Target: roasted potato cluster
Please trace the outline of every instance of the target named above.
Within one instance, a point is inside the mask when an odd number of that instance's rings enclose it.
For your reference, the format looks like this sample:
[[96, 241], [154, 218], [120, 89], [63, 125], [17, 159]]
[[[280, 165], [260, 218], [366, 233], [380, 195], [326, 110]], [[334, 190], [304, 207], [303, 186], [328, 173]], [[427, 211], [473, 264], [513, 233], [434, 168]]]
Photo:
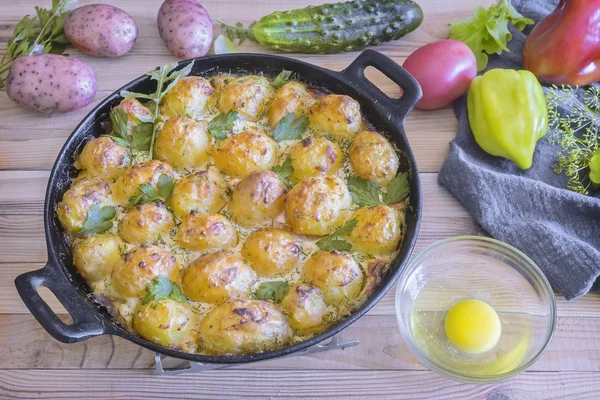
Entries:
[[[73, 164], [80, 171], [56, 207], [58, 219], [73, 241], [73, 265], [98, 295], [112, 299], [115, 318], [147, 340], [169, 348], [212, 355], [253, 353], [270, 350], [314, 336], [357, 308], [380, 281], [403, 239], [405, 202], [398, 198], [388, 201], [398, 189], [399, 153], [385, 136], [366, 127], [357, 101], [345, 95], [327, 94], [296, 80], [275, 84], [273, 79], [258, 75], [241, 76], [221, 75], [209, 79], [193, 76], [181, 78], [163, 98], [158, 108], [160, 122], [152, 128], [153, 140], [147, 148], [130, 144], [134, 135], [147, 128], [153, 114], [147, 106], [134, 99], [125, 99], [116, 107], [122, 120], [110, 118], [119, 133], [88, 140]], [[279, 125], [284, 117], [292, 122], [292, 112], [303, 130], [289, 133]], [[382, 196], [365, 200], [363, 196]]]

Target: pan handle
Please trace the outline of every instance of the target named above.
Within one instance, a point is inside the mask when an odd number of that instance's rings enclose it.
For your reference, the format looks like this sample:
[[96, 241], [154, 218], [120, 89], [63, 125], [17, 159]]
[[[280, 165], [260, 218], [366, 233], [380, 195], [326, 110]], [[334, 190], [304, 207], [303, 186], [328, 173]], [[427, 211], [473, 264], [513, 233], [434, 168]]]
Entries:
[[[346, 69], [341, 71], [341, 74], [362, 90], [379, 102], [387, 105], [396, 112], [391, 117], [403, 122], [407, 116], [413, 109], [422, 96], [422, 91], [418, 82], [404, 68], [388, 57], [374, 50], [364, 50]], [[399, 99], [394, 99], [386, 95], [376, 86], [365, 77], [364, 71], [367, 66], [372, 66], [381, 72], [394, 82], [399, 85], [402, 90], [402, 95]]]
[[[19, 275], [15, 280], [15, 285], [19, 294], [26, 306], [46, 331], [59, 341], [67, 343], [73, 343], [110, 332], [108, 327], [97, 317], [71, 283], [58, 269], [48, 264], [44, 268]], [[38, 286], [45, 286], [53, 293], [73, 318], [73, 324], [65, 324], [52, 310], [49, 306], [40, 296], [37, 290]]]

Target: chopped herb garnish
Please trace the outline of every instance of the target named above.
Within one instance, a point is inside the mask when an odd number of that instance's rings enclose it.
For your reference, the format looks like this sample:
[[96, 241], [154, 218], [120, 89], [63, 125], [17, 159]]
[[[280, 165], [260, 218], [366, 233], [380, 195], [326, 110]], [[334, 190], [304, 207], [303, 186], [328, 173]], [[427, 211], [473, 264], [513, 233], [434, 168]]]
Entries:
[[87, 217], [78, 233], [89, 234], [93, 234], [102, 233], [112, 228], [113, 223], [112, 221], [116, 214], [116, 210], [115, 207], [109, 206], [105, 206], [101, 207], [97, 204], [93, 204], [88, 211]]
[[308, 127], [309, 119], [303, 115], [296, 117], [295, 113], [293, 112], [287, 114], [279, 120], [275, 128], [273, 134], [273, 138], [277, 141], [300, 139]]
[[227, 132], [230, 132], [232, 129], [234, 124], [238, 117], [238, 111], [230, 110], [225, 113], [222, 113], [213, 118], [208, 125], [207, 129], [213, 137], [218, 140], [224, 140], [227, 136]]
[[272, 83], [272, 87], [276, 89], [282, 86], [292, 77], [293, 73], [294, 72], [290, 71], [283, 69], [276, 77], [273, 81]]
[[166, 204], [169, 197], [170, 197], [174, 187], [174, 182], [172, 178], [166, 174], [162, 174], [159, 178], [157, 184], [157, 191], [151, 185], [147, 183], [139, 185], [140, 194], [130, 198], [129, 203], [130, 206], [135, 206], [139, 204], [156, 201], [161, 201]]
[[163, 276], [158, 276], [149, 283], [146, 288], [146, 294], [142, 300], [142, 304], [147, 304], [153, 301], [160, 301], [169, 298], [175, 301], [182, 303], [189, 301], [189, 299], [183, 292], [179, 285], [176, 283]]
[[331, 234], [323, 238], [316, 242], [316, 244], [321, 250], [328, 251], [334, 250], [341, 251], [351, 251], [353, 247], [349, 243], [342, 239], [340, 239], [337, 237], [345, 235], [351, 232], [357, 224], [357, 219], [352, 219], [345, 224], [341, 227]]
[[289, 289], [289, 285], [287, 281], [271, 281], [269, 282], [265, 282], [261, 284], [254, 294], [254, 298], [261, 300], [272, 300], [277, 303], [281, 301], [285, 296]]
[[273, 166], [272, 171], [276, 173], [278, 177], [288, 188], [292, 186], [291, 182], [289, 181], [288, 177], [293, 174], [294, 170], [292, 166], [292, 161], [290, 157], [288, 157], [281, 166]]

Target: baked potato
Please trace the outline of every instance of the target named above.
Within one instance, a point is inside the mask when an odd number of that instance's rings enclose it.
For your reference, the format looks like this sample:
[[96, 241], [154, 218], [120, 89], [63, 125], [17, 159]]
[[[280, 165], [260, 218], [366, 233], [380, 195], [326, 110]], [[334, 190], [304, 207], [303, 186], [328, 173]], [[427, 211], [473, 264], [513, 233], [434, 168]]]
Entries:
[[121, 240], [118, 236], [107, 234], [90, 235], [73, 246], [73, 264], [81, 276], [89, 283], [106, 279], [111, 276], [112, 271], [115, 265], [123, 262], [120, 250], [123, 244]]
[[354, 213], [353, 218], [357, 221], [356, 225], [347, 236], [356, 251], [373, 255], [381, 255], [391, 253], [395, 251], [403, 235], [403, 230], [402, 221], [399, 213], [396, 209], [386, 205], [379, 205], [365, 208], [361, 208]]
[[113, 199], [116, 204], [123, 206], [128, 206], [131, 197], [141, 194], [139, 187], [142, 184], [150, 184], [155, 190], [160, 176], [164, 174], [175, 179], [175, 174], [171, 165], [161, 161], [155, 160], [151, 160], [136, 164], [129, 168], [121, 175], [117, 179], [113, 185]]
[[210, 144], [210, 137], [202, 124], [188, 117], [176, 117], [168, 120], [159, 132], [154, 145], [154, 158], [164, 161], [179, 169], [197, 167], [208, 160], [209, 156], [208, 152]]
[[243, 226], [250, 227], [259, 225], [263, 225], [268, 222], [272, 222], [278, 215], [282, 213], [284, 204], [284, 197], [287, 192], [286, 187], [274, 172], [267, 170], [254, 172], [237, 183], [232, 193], [232, 197], [229, 208], [233, 221]]
[[372, 181], [380, 187], [389, 184], [396, 176], [399, 166], [399, 157], [390, 142], [383, 136], [377, 132], [367, 131], [361, 131], [353, 140], [349, 150], [349, 160], [354, 171], [360, 178]]
[[185, 117], [193, 119], [198, 119], [206, 114], [208, 102], [213, 92], [213, 88], [208, 80], [202, 77], [196, 76], [187, 76], [179, 79], [175, 85], [163, 98], [160, 105], [160, 112], [163, 118], [167, 119], [179, 117]]
[[61, 201], [57, 205], [56, 211], [60, 222], [63, 228], [70, 233], [78, 233], [88, 216], [88, 212], [93, 205], [97, 205], [100, 207], [111, 205], [111, 189], [110, 184], [98, 177], [94, 177], [76, 181], [65, 193]]
[[289, 113], [293, 112], [297, 115], [307, 113], [308, 109], [317, 101], [314, 97], [307, 89], [305, 84], [297, 81], [292, 81], [286, 83], [278, 89], [276, 91], [268, 108], [267, 115], [268, 121], [271, 127], [275, 128], [280, 119]]
[[233, 225], [227, 218], [220, 214], [209, 214], [191, 213], [182, 219], [177, 236], [177, 240], [180, 245], [188, 249], [196, 251], [205, 251], [211, 249], [227, 250], [236, 246], [238, 240], [237, 235], [237, 231]]
[[325, 317], [329, 312], [328, 308], [324, 301], [323, 296], [320, 290], [314, 286], [304, 283], [300, 283], [290, 287], [288, 292], [281, 302], [281, 306], [288, 317], [288, 321], [291, 327], [298, 330], [305, 330], [317, 327], [322, 324]]
[[264, 111], [265, 106], [271, 99], [273, 95], [273, 91], [268, 79], [262, 76], [253, 75], [225, 79], [216, 84], [216, 103], [218, 111], [223, 113], [232, 110], [237, 111], [241, 117], [251, 121], [257, 121], [259, 117]]
[[309, 137], [292, 146], [289, 152], [292, 167], [294, 171], [290, 177], [294, 182], [297, 182], [310, 177], [327, 175], [336, 173], [342, 165], [343, 161], [343, 153], [338, 145], [324, 138], [315, 138]]
[[301, 252], [300, 241], [298, 237], [292, 233], [284, 229], [278, 228], [271, 228], [257, 231], [248, 237], [245, 241], [241, 251], [242, 256], [247, 260], [255, 271], [262, 277], [272, 277], [285, 274], [291, 271], [298, 264]]
[[272, 139], [262, 132], [256, 131], [246, 131], [231, 136], [221, 142], [214, 152], [213, 158], [217, 168], [226, 172], [229, 176], [236, 177], [243, 179], [253, 172], [261, 170], [269, 169], [275, 164], [277, 152], [277, 148], [276, 144]]
[[153, 119], [153, 115], [151, 111], [139, 101], [133, 98], [125, 98], [113, 109], [119, 109], [126, 113], [128, 117], [127, 128], [128, 134], [131, 135], [134, 127], [140, 124], [144, 121], [150, 121]]
[[362, 119], [359, 103], [350, 97], [345, 95], [339, 95], [331, 94], [321, 98], [315, 106], [311, 108], [309, 113], [310, 127], [316, 131], [328, 134], [339, 140], [352, 137], [360, 130]]
[[175, 220], [164, 203], [160, 202], [143, 203], [135, 207], [128, 211], [120, 221], [118, 231], [120, 236], [128, 243], [138, 245], [155, 242], [162, 236], [168, 236], [170, 230], [175, 227]]
[[127, 149], [119, 145], [109, 137], [104, 136], [90, 140], [86, 144], [74, 163], [75, 168], [81, 170], [80, 176], [85, 177], [90, 177], [99, 176], [108, 180], [116, 177], [129, 167], [130, 159]]
[[201, 213], [216, 213], [222, 210], [228, 199], [225, 190], [225, 184], [219, 175], [212, 171], [203, 170], [190, 173], [179, 180], [175, 185], [172, 193], [169, 199], [169, 203], [175, 215], [181, 219], [192, 212]]

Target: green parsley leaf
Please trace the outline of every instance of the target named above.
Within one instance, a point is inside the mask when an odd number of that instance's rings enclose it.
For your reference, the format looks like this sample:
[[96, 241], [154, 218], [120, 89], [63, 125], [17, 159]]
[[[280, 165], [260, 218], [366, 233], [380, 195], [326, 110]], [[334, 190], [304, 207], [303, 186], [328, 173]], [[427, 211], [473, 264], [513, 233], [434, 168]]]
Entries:
[[331, 236], [329, 237], [341, 236], [345, 235], [351, 232], [357, 224], [358, 221], [356, 219], [352, 219], [349, 221], [337, 230], [328, 236]]
[[273, 88], [277, 89], [282, 86], [292, 77], [293, 73], [294, 72], [283, 69], [275, 78], [271, 84]]
[[292, 166], [292, 161], [290, 157], [288, 157], [281, 166], [273, 166], [272, 171], [276, 173], [278, 177], [287, 187], [291, 187], [292, 185], [288, 178], [289, 176], [293, 174], [294, 170]]
[[212, 137], [218, 140], [222, 140], [227, 137], [227, 133], [231, 131], [235, 122], [238, 117], [238, 111], [230, 110], [225, 113], [222, 113], [213, 118], [208, 124], [207, 128]]
[[261, 300], [272, 300], [277, 303], [281, 301], [285, 296], [289, 289], [289, 285], [287, 281], [271, 281], [269, 282], [263, 282], [259, 287], [254, 294], [254, 298]]
[[130, 143], [131, 147], [138, 150], [147, 151], [149, 150], [152, 139], [154, 124], [150, 122], [151, 123], [142, 123], [137, 125], [133, 127], [132, 132]]
[[129, 205], [134, 206], [145, 203], [156, 201], [161, 201], [166, 204], [173, 191], [174, 186], [174, 182], [172, 178], [166, 174], [162, 174], [159, 178], [157, 184], [157, 189], [156, 191], [152, 185], [146, 183], [139, 185], [140, 195], [132, 196], [129, 200]]
[[398, 203], [405, 199], [408, 195], [410, 190], [408, 179], [408, 172], [402, 172], [395, 177], [387, 186], [387, 192], [383, 194], [383, 203], [388, 204], [393, 204]]
[[128, 114], [120, 108], [113, 108], [110, 112], [109, 116], [111, 123], [113, 132], [117, 133], [121, 138], [128, 142], [128, 134], [127, 130], [128, 126]]
[[123, 147], [127, 147], [131, 144], [125, 140], [119, 137], [109, 135], [108, 137], [118, 144], [119, 145]]
[[533, 20], [524, 17], [515, 10], [508, 0], [501, 0], [498, 4], [490, 6], [487, 10], [482, 7], [477, 7], [473, 16], [450, 25], [450, 39], [458, 40], [464, 43], [472, 50], [475, 55], [477, 63], [477, 70], [480, 71], [486, 67], [488, 62], [488, 54], [500, 54], [504, 51], [509, 51], [507, 45], [512, 38], [508, 28], [509, 22], [521, 31], [528, 25], [534, 24]]
[[379, 190], [373, 182], [354, 176], [347, 178], [348, 187], [354, 202], [361, 206], [372, 206], [382, 204], [379, 197]]
[[147, 304], [153, 301], [160, 301], [169, 298], [175, 301], [182, 303], [189, 301], [189, 299], [182, 291], [179, 285], [176, 283], [163, 276], [158, 276], [149, 283], [146, 288], [146, 294], [142, 299], [142, 304]]
[[352, 245], [346, 241], [342, 239], [338, 239], [326, 237], [315, 243], [321, 250], [326, 251], [330, 251], [334, 250], [347, 252], [352, 250]]
[[303, 115], [296, 117], [294, 112], [291, 112], [282, 117], [276, 126], [273, 133], [273, 138], [277, 141], [300, 139], [308, 127], [309, 119]]
[[116, 216], [116, 211], [115, 207], [109, 206], [105, 206], [101, 207], [97, 204], [93, 204], [88, 211], [87, 216], [79, 232], [85, 234], [93, 234], [102, 233], [112, 228], [113, 224], [112, 220]]

